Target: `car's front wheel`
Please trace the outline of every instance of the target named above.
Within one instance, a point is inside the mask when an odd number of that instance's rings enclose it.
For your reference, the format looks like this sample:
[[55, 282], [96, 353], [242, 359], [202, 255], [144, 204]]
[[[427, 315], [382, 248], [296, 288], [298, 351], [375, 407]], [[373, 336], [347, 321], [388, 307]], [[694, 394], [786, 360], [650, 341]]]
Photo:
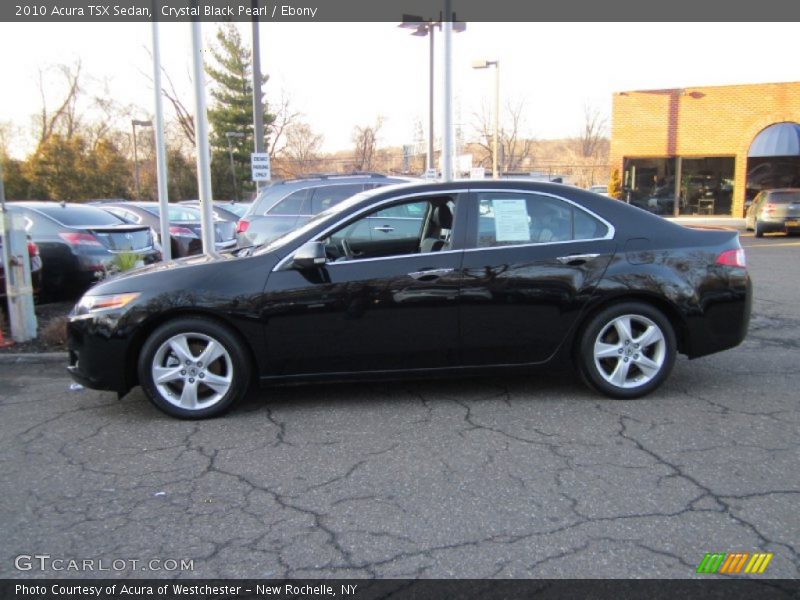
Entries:
[[139, 381], [148, 398], [162, 411], [179, 418], [196, 419], [214, 417], [222, 414], [245, 395], [250, 381], [250, 363], [248, 355], [236, 335], [225, 326], [212, 320], [199, 317], [188, 317], [169, 321], [155, 330], [144, 343], [138, 362]]
[[643, 396], [659, 387], [668, 376], [674, 364], [676, 351], [675, 333], [669, 321], [661, 312], [650, 305], [638, 302], [626, 302], [606, 308], [593, 317], [583, 329], [577, 359], [578, 368], [584, 380], [593, 388], [611, 397], [622, 399], [631, 399]]

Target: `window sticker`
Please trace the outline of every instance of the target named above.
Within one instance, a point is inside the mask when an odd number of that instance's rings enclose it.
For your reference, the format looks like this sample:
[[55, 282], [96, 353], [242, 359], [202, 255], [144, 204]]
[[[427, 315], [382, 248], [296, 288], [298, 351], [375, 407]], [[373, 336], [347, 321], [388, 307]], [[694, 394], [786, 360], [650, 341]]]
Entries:
[[525, 199], [494, 199], [492, 203], [494, 216], [496, 241], [501, 242], [531, 242], [530, 227], [530, 219], [527, 210], [527, 203]]

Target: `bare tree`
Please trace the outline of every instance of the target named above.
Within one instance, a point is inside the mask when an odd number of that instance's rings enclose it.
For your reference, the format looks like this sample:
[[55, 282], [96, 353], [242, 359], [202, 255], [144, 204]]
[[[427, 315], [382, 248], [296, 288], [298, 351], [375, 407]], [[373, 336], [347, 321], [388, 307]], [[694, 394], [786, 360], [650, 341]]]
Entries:
[[[506, 172], [520, 170], [533, 155], [533, 139], [529, 133], [524, 115], [525, 104], [522, 100], [514, 102], [508, 101], [502, 115], [498, 136], [499, 163], [501, 171]], [[479, 160], [483, 166], [490, 167], [493, 161], [493, 136], [494, 122], [485, 104], [479, 113], [473, 114], [473, 132], [476, 137], [475, 143], [487, 153]]]
[[355, 169], [359, 171], [368, 171], [372, 170], [376, 160], [378, 136], [383, 123], [383, 118], [379, 116], [373, 125], [359, 126], [355, 127], [351, 138], [354, 144], [354, 155]]
[[194, 119], [192, 114], [180, 98], [177, 92], [174, 84], [170, 76], [162, 66], [162, 72], [167, 82], [168, 88], [162, 85], [162, 93], [172, 106], [179, 126], [184, 135], [191, 146], [195, 146], [195, 126]]
[[303, 114], [299, 111], [295, 111], [291, 106], [291, 98], [282, 90], [280, 99], [274, 110], [275, 119], [270, 126], [270, 135], [268, 139], [269, 146], [267, 148], [270, 158], [274, 158], [279, 155], [285, 150], [288, 143], [288, 134], [289, 130]]
[[606, 136], [606, 119], [598, 108], [588, 103], [584, 105], [584, 120], [582, 130], [578, 140], [578, 149], [582, 157], [587, 158], [594, 158], [598, 155]]
[[39, 68], [39, 87], [42, 103], [38, 126], [39, 130], [39, 146], [56, 133], [59, 133], [67, 138], [71, 138], [77, 130], [80, 121], [77, 111], [77, 102], [81, 92], [81, 74], [82, 64], [78, 59], [72, 66], [66, 65], [59, 65], [55, 68], [66, 81], [66, 90], [63, 99], [52, 113], [48, 110], [45, 77], [45, 72]]
[[316, 170], [319, 160], [319, 153], [324, 137], [320, 134], [315, 134], [307, 123], [293, 123], [287, 127], [285, 134], [286, 140], [282, 153], [286, 160], [286, 171], [293, 177], [307, 174]]

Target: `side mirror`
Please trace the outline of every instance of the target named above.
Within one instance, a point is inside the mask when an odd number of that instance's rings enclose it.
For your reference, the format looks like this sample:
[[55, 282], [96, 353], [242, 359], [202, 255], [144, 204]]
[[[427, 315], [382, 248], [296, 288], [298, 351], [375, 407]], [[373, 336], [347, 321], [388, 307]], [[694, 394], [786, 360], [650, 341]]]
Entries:
[[311, 241], [304, 244], [296, 250], [293, 256], [293, 266], [299, 269], [308, 269], [317, 268], [324, 265], [327, 261], [325, 246], [322, 242], [316, 241]]

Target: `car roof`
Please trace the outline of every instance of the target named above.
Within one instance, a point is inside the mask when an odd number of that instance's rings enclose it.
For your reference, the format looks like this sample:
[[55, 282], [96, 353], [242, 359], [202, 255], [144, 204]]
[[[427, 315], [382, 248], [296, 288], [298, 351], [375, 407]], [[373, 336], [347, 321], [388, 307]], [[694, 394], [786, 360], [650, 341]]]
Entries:
[[67, 209], [77, 207], [82, 207], [101, 210], [97, 205], [80, 202], [69, 202], [47, 201], [35, 201], [27, 200], [25, 201], [10, 201], [5, 204], [12, 207], [17, 206], [30, 209], [45, 208], [58, 208]]

